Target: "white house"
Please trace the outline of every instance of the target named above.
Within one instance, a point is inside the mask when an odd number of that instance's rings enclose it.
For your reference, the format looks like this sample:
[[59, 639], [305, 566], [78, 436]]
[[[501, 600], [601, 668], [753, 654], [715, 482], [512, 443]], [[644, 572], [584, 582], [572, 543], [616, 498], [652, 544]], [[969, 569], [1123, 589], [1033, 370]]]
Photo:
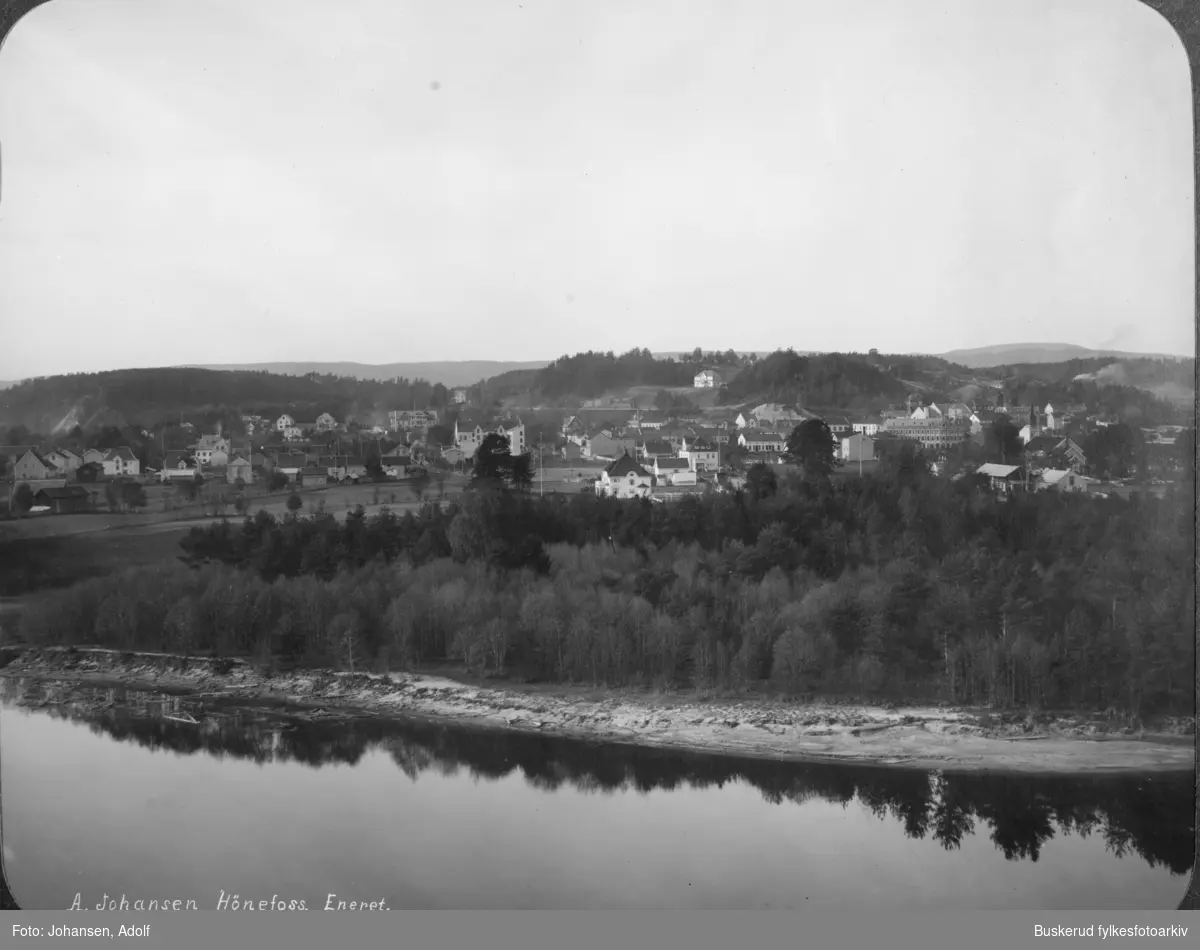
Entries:
[[319, 415], [315, 421], [315, 426], [318, 431], [332, 431], [336, 429], [338, 425], [334, 417], [330, 414], [326, 412]]
[[739, 433], [738, 438], [738, 444], [748, 452], [755, 453], [781, 453], [787, 450], [787, 442], [782, 433], [749, 429]]
[[228, 457], [231, 451], [231, 442], [219, 435], [204, 435], [193, 448], [193, 455], [201, 465], [224, 465], [228, 463]]
[[1085, 493], [1089, 491], [1089, 484], [1094, 480], [1068, 470], [1052, 470], [1048, 469], [1041, 472], [1036, 487], [1040, 491], [1056, 491], [1070, 493]]
[[477, 424], [473, 426], [456, 419], [454, 429], [454, 445], [464, 452], [467, 457], [473, 457], [486, 434], [481, 425]]
[[697, 475], [690, 467], [687, 459], [681, 458], [655, 458], [653, 465], [653, 473], [658, 479], [660, 484], [665, 483], [673, 486], [690, 485], [697, 485]]
[[467, 401], [467, 392], [463, 389], [453, 389], [450, 400], [452, 404], [465, 404]]
[[874, 460], [876, 451], [876, 440], [860, 433], [841, 439], [841, 460], [853, 462]]
[[928, 406], [919, 406], [910, 413], [910, 418], [920, 420], [931, 420], [940, 419], [944, 417], [942, 410], [935, 404], [931, 404]]
[[467, 457], [473, 457], [486, 436], [493, 433], [501, 435], [508, 439], [510, 453], [515, 456], [524, 454], [527, 449], [525, 425], [518, 421], [514, 423], [500, 422], [495, 429], [487, 430], [478, 424], [471, 428], [467, 422], [461, 429], [460, 424], [456, 419], [454, 433], [455, 446], [464, 452]]
[[283, 414], [276, 420], [275, 425], [276, 430], [280, 432], [284, 432], [295, 425], [295, 420], [289, 414]]
[[649, 497], [652, 490], [652, 481], [650, 473], [626, 454], [619, 458], [602, 471], [594, 486], [595, 494], [600, 495], [609, 495], [619, 498], [628, 498]]
[[59, 448], [45, 454], [45, 458], [59, 471], [67, 474], [74, 473], [83, 463], [80, 457], [68, 449]]
[[131, 476], [140, 474], [140, 463], [129, 447], [123, 446], [111, 449], [106, 454], [102, 463], [105, 476]]
[[715, 471], [719, 466], [719, 449], [714, 445], [699, 439], [689, 439], [685, 436], [681, 442], [679, 453], [681, 458], [688, 460], [690, 470], [695, 472], [704, 471]]
[[510, 453], [514, 456], [523, 455], [527, 450], [526, 433], [524, 424], [519, 421], [511, 423], [502, 422], [497, 426], [496, 432], [507, 437], [509, 441]]
[[766, 403], [753, 408], [750, 413], [750, 418], [759, 425], [765, 425], [776, 426], [783, 423], [797, 424], [806, 420], [806, 414], [788, 406], [776, 403]]
[[880, 423], [867, 421], [852, 422], [852, 431], [856, 434], [873, 437], [877, 434], [880, 428]]
[[693, 382], [694, 388], [719, 388], [723, 382], [721, 375], [715, 371], [711, 370], [703, 370], [695, 375]]

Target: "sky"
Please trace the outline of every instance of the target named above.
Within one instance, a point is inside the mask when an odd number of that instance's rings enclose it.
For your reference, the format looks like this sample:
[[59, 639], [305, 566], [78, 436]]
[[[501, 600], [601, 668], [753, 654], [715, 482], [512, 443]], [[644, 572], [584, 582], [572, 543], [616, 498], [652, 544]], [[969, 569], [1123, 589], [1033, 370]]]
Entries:
[[1136, 0], [860, 0], [852, 5], [810, 0], [523, 0], [519, 2], [366, 0], [55, 0], [22, 18], [0, 48], [0, 379], [139, 366], [266, 361], [539, 360], [590, 349], [866, 350], [928, 352], [1015, 342], [1057, 342], [1149, 352], [1193, 353], [1195, 268], [1190, 77], [1184, 48], [1168, 22]]

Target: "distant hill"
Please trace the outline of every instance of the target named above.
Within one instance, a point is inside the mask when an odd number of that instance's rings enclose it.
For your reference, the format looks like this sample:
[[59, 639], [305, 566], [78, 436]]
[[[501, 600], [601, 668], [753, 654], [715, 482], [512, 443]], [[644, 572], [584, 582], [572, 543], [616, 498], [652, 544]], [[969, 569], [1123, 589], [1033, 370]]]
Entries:
[[223, 371], [264, 371], [274, 374], [293, 376], [305, 376], [313, 373], [367, 380], [387, 381], [398, 378], [414, 380], [423, 379], [432, 383], [440, 383], [448, 388], [469, 386], [491, 377], [515, 370], [537, 370], [546, 367], [551, 360], [521, 362], [499, 361], [462, 361], [365, 364], [354, 362], [277, 362], [234, 364], [209, 364], [184, 367]]
[[48, 433], [66, 431], [77, 425], [86, 429], [104, 426], [151, 426], [161, 422], [185, 420], [209, 426], [219, 420], [233, 432], [240, 428], [240, 415], [245, 412], [258, 412], [269, 418], [285, 411], [295, 416], [313, 418], [321, 412], [331, 412], [338, 420], [351, 416], [365, 422], [385, 420], [388, 409], [414, 406], [446, 408], [451, 394], [441, 383], [404, 379], [381, 381], [333, 375], [291, 375], [245, 370], [214, 370], [186, 367], [166, 367], [64, 375], [27, 380], [0, 391], [0, 426], [22, 425], [33, 432]]
[[[733, 400], [762, 400], [860, 410], [879, 408], [902, 401], [914, 390], [936, 393], [933, 374], [926, 375], [926, 368], [916, 365], [920, 360], [894, 357], [845, 354], [802, 355], [793, 351], [777, 351], [747, 367], [727, 385], [726, 391]], [[912, 378], [926, 376], [920, 383], [913, 383]]]
[[1123, 359], [1187, 359], [1191, 357], [1175, 354], [1151, 354], [1109, 350], [1096, 350], [1072, 344], [1019, 343], [969, 349], [954, 350], [939, 355], [946, 361], [974, 369], [1007, 365], [1041, 363], [1057, 363], [1075, 360], [1109, 357]]

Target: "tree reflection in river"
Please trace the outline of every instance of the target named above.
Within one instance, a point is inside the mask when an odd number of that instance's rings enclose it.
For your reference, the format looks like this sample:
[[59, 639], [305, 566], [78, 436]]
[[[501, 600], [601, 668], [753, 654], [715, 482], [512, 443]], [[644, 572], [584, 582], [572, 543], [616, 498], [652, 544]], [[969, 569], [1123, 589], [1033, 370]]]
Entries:
[[565, 785], [584, 792], [667, 791], [685, 786], [704, 788], [742, 781], [753, 786], [771, 803], [801, 803], [814, 797], [846, 806], [857, 801], [877, 817], [895, 819], [912, 839], [932, 837], [948, 850], [959, 848], [965, 838], [986, 827], [995, 846], [1010, 860], [1037, 861], [1043, 846], [1057, 834], [1102, 835], [1108, 850], [1120, 858], [1135, 853], [1153, 867], [1162, 865], [1178, 876], [1190, 872], [1194, 853], [1194, 781], [1192, 775], [1049, 776], [983, 772], [962, 773], [814, 763], [787, 763], [581, 741], [407, 719], [338, 716], [312, 721], [291, 711], [236, 708], [211, 699], [18, 679], [0, 680], [0, 699], [88, 725], [93, 732], [155, 750], [272, 762], [297, 762], [314, 768], [356, 764], [372, 751], [384, 751], [412, 782], [431, 769], [448, 775], [465, 768], [472, 776], [495, 781], [518, 770], [532, 787], [551, 792]]

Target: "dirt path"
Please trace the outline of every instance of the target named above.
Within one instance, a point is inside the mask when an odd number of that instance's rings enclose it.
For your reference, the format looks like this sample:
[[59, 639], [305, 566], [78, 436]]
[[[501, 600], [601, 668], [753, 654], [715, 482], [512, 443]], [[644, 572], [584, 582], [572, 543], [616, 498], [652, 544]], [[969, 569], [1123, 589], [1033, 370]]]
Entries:
[[985, 726], [978, 712], [933, 707], [889, 708], [753, 701], [729, 702], [657, 697], [624, 692], [598, 698], [473, 686], [442, 677], [408, 674], [381, 675], [313, 672], [267, 675], [244, 662], [62, 648], [13, 651], [0, 676], [117, 683], [149, 689], [184, 690], [218, 698], [298, 703], [316, 709], [413, 715], [593, 740], [792, 760], [846, 761], [926, 768], [1009, 770], [1068, 773], [1086, 771], [1190, 771], [1195, 768], [1194, 720], [1173, 720], [1156, 734], [1103, 734], [1103, 723], [1077, 718], [1026, 719]]

